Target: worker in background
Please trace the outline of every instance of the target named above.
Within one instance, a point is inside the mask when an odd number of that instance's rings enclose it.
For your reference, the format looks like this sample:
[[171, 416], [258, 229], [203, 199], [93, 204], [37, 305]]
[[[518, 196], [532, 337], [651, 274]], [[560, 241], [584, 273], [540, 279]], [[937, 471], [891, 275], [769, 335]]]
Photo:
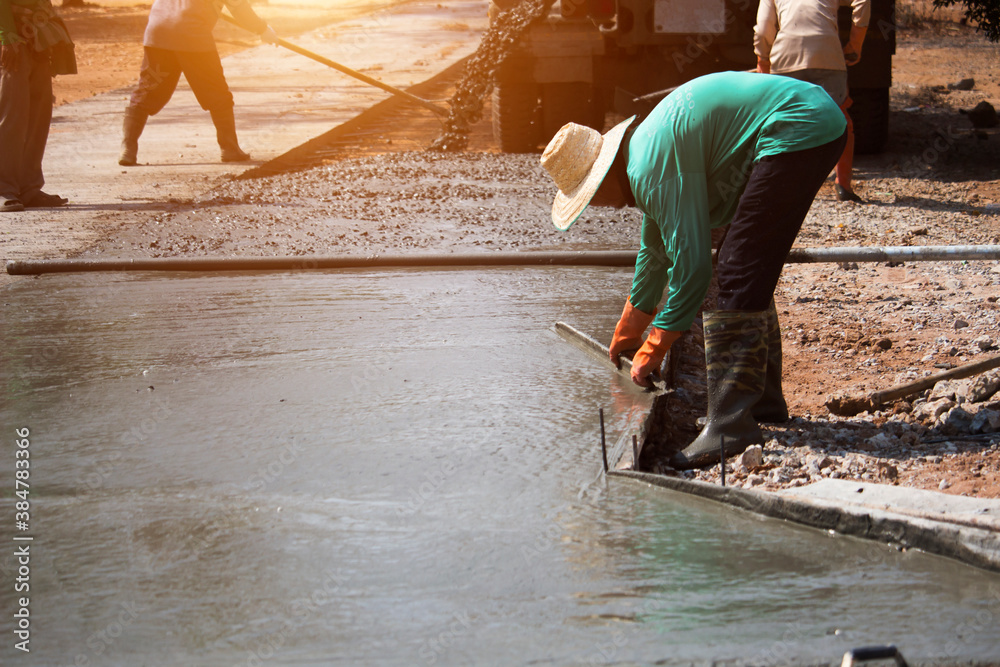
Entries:
[[588, 205], [635, 206], [644, 214], [632, 287], [609, 348], [616, 366], [622, 353], [636, 349], [630, 377], [636, 384], [648, 387], [671, 346], [692, 324], [706, 296], [712, 275], [712, 229], [730, 226], [718, 254], [717, 272], [719, 291], [717, 309], [703, 313], [708, 389], [708, 421], [696, 440], [672, 458], [671, 465], [680, 470], [718, 463], [722, 437], [727, 457], [763, 440], [758, 421], [786, 421], [789, 413], [781, 389], [780, 338], [773, 294], [786, 257], [818, 190], [843, 151], [847, 125], [837, 105], [821, 88], [792, 79], [741, 72], [723, 72], [697, 78], [677, 88], [642, 121], [626, 120], [602, 136], [598, 131], [572, 123], [563, 127], [549, 143], [540, 160], [558, 187], [551, 218], [558, 229], [567, 230]]
[[182, 72], [202, 108], [210, 112], [215, 128], [223, 162], [249, 161], [250, 155], [241, 150], [237, 138], [234, 115], [234, 101], [226, 80], [212, 33], [221, 7], [227, 7], [239, 23], [259, 35], [263, 41], [275, 44], [278, 38], [273, 29], [255, 13], [246, 0], [154, 0], [144, 35], [144, 55], [138, 84], [125, 111], [122, 146], [118, 164], [131, 167], [137, 163], [138, 141], [149, 117], [159, 112], [171, 98]]
[[[847, 145], [837, 165], [835, 188], [838, 200], [863, 203], [851, 186], [854, 145], [853, 126], [848, 109], [851, 105], [846, 67], [859, 63], [871, 11], [870, 0], [761, 0], [758, 9], [754, 38], [754, 46], [758, 64], [757, 72], [779, 74], [816, 84], [824, 88], [841, 108], [848, 123]], [[852, 5], [852, 25], [848, 42], [841, 46], [838, 28], [838, 8], [842, 5]]]
[[73, 74], [77, 72], [73, 43], [63, 22], [53, 8], [50, 0], [0, 0], [0, 212], [22, 211], [26, 208], [62, 206], [69, 202], [65, 198], [42, 191], [44, 183], [42, 163], [52, 116], [53, 98], [52, 77], [61, 74]]

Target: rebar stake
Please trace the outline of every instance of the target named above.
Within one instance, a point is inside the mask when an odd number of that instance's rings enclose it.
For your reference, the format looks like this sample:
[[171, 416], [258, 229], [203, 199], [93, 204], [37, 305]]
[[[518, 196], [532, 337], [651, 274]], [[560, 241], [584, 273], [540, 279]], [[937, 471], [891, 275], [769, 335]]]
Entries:
[[599, 408], [601, 443], [603, 470], [606, 475], [609, 469], [608, 464], [606, 447], [605, 426], [603, 408]]
[[633, 470], [638, 472], [638, 452], [637, 437], [634, 433], [632, 437], [633, 455]]
[[720, 439], [720, 460], [721, 482], [721, 486], [724, 487], [726, 486], [726, 480], [725, 476], [726, 472], [725, 467], [725, 448], [724, 446], [725, 436], [721, 434]]

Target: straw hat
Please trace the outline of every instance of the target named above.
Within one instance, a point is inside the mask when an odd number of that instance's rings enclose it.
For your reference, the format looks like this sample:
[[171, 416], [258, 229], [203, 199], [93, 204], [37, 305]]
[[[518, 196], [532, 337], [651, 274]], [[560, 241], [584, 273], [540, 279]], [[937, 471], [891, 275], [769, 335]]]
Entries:
[[632, 116], [614, 127], [602, 136], [599, 131], [574, 123], [564, 125], [552, 139], [541, 156], [541, 164], [554, 180], [559, 190], [555, 197], [551, 214], [554, 225], [559, 229], [565, 231], [574, 223], [588, 205], [610, 169], [626, 130], [636, 116]]

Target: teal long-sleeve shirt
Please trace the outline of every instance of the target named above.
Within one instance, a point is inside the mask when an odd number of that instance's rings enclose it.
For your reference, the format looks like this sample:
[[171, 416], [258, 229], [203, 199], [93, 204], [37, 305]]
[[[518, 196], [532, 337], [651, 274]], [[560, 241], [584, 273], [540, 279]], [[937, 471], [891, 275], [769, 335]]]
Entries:
[[667, 290], [663, 306], [652, 325], [670, 331], [686, 331], [691, 325], [707, 293], [712, 274], [711, 253], [711, 230], [731, 223], [753, 165], [762, 157], [817, 147], [838, 138], [846, 128], [845, 116], [822, 88], [787, 77], [743, 72], [724, 72], [693, 79], [670, 94], [638, 125], [629, 144], [627, 173], [638, 208], [643, 212], [640, 245], [630, 297], [633, 306], [644, 312], [654, 313]]

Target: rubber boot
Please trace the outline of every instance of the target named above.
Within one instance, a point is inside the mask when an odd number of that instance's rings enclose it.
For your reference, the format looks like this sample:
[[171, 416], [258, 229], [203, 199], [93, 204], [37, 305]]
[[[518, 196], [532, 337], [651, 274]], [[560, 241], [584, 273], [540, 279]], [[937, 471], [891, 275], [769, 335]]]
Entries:
[[765, 313], [767, 325], [767, 359], [763, 393], [760, 399], [752, 408], [753, 417], [759, 423], [783, 423], [789, 420], [788, 406], [782, 392], [782, 354], [780, 325], [773, 300]]
[[720, 461], [720, 449], [724, 443], [726, 458], [740, 453], [753, 444], [763, 444], [763, 435], [752, 413], [752, 408], [763, 396], [768, 351], [767, 312], [713, 311], [704, 313], [704, 329], [708, 393], [708, 420], [698, 437], [687, 447], [670, 459], [670, 466], [679, 470], [712, 466]]
[[221, 151], [221, 162], [240, 162], [250, 160], [250, 155], [241, 150], [239, 146], [235, 126], [234, 112], [232, 106], [224, 109], [217, 109], [210, 112], [217, 134], [217, 138]]
[[126, 108], [123, 123], [123, 137], [118, 164], [124, 166], [133, 166], [137, 164], [138, 140], [144, 130], [148, 117], [148, 113], [136, 107], [130, 106]]

